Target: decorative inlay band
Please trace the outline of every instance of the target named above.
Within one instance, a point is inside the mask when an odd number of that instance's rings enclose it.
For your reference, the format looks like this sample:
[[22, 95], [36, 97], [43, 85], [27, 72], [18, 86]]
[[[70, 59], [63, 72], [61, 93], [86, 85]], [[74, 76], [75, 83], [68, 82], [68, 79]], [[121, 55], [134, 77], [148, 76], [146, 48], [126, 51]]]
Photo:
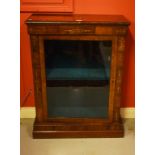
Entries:
[[41, 84], [40, 86], [41, 80], [41, 70], [40, 61], [37, 60], [40, 60], [39, 51], [39, 46], [38, 37], [36, 36], [31, 36], [32, 52], [32, 56], [34, 72], [33, 76], [34, 75], [35, 91], [35, 99], [38, 104], [38, 105], [42, 106], [42, 102], [41, 93], [42, 95], [41, 88]]
[[116, 34], [121, 35], [125, 35], [127, 33], [127, 29], [125, 28], [117, 28], [115, 32]]
[[118, 42], [118, 50], [119, 52], [123, 52], [125, 49], [125, 38], [123, 37], [119, 37]]
[[114, 118], [115, 116], [114, 120], [117, 122], [119, 122], [120, 118], [120, 110], [119, 110], [121, 102], [121, 94], [122, 84], [122, 80], [123, 64], [124, 56], [125, 44], [125, 40], [124, 36], [119, 36], [117, 42], [117, 61], [116, 65], [117, 63], [116, 70], [116, 76], [115, 91], [115, 108], [116, 110], [114, 112]]

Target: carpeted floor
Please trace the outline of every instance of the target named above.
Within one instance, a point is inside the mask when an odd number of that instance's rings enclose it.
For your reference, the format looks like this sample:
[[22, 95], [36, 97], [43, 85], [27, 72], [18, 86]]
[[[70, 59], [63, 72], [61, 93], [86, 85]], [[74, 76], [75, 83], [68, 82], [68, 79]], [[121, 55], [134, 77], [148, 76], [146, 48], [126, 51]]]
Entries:
[[125, 137], [123, 138], [98, 138], [70, 139], [32, 139], [31, 132], [32, 134], [32, 129], [33, 119], [21, 119], [21, 148], [21, 155], [134, 155], [134, 148], [135, 144], [134, 137], [134, 130], [129, 130], [131, 129], [131, 124], [129, 128], [129, 123], [125, 122]]

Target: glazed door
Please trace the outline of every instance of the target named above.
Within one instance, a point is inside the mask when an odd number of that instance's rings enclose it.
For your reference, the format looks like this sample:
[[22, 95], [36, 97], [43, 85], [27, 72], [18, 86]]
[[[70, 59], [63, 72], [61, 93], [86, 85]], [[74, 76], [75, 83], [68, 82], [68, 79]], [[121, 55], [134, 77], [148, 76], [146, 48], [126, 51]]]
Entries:
[[76, 36], [73, 40], [66, 39], [68, 40], [63, 39], [63, 36], [59, 36], [60, 38], [58, 39], [50, 37], [41, 37], [40, 42], [42, 48], [40, 48], [44, 58], [44, 65], [43, 63], [46, 84], [45, 91], [45, 98], [46, 102], [44, 111], [46, 111], [46, 118], [51, 119], [55, 119], [82, 118], [91, 119], [112, 120], [112, 110], [113, 106], [112, 102], [113, 91], [109, 91], [112, 89], [111, 78], [111, 73], [114, 68], [111, 68], [113, 62], [112, 58], [112, 54], [114, 51], [113, 40], [109, 36], [109, 39], [99, 38], [95, 40], [90, 39], [86, 40], [82, 40], [82, 35], [80, 40], [76, 40]]

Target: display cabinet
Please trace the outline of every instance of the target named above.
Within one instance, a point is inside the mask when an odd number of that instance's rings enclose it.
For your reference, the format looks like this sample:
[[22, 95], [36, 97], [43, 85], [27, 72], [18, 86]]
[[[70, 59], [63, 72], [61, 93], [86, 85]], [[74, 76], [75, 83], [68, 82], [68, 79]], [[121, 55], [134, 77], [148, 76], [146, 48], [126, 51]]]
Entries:
[[120, 15], [87, 15], [65, 14], [34, 14], [28, 18], [26, 22], [30, 36], [33, 69], [34, 89], [35, 98], [36, 116], [33, 128], [33, 138], [49, 138], [98, 137], [122, 137], [124, 133], [122, 120], [120, 115], [121, 95], [123, 67], [123, 57], [125, 50], [125, 37], [128, 31], [129, 21]]

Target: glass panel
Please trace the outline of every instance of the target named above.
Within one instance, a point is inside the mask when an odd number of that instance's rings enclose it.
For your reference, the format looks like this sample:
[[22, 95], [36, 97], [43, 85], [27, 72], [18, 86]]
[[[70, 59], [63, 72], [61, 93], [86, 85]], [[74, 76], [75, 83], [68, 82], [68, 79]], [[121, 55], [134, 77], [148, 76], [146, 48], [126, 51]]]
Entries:
[[110, 71], [112, 45], [112, 41], [89, 41], [53, 40], [45, 40], [44, 43], [45, 51], [46, 73], [47, 93], [47, 97], [48, 117], [60, 117], [83, 118], [108, 118], [108, 107], [109, 93]]

